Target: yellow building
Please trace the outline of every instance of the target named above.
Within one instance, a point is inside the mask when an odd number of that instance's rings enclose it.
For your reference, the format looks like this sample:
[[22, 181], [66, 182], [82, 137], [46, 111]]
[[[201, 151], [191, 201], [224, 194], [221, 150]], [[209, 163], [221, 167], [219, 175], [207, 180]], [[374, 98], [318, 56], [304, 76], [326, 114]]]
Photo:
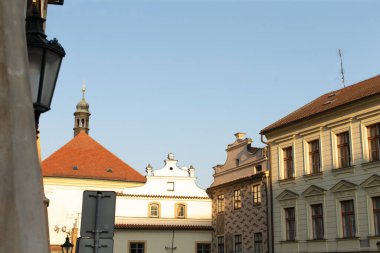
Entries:
[[261, 134], [266, 136], [270, 149], [270, 165], [273, 193], [273, 222], [274, 252], [377, 252], [376, 242], [380, 240], [380, 75], [361, 82], [323, 95], [262, 130]]

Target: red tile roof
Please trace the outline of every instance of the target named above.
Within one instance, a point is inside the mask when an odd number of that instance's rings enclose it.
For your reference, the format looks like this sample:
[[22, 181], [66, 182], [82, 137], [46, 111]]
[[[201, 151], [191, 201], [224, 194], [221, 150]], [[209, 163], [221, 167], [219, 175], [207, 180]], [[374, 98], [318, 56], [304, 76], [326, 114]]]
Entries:
[[146, 181], [145, 177], [117, 157], [89, 136], [84, 132], [80, 132], [78, 135], [42, 162], [42, 172], [44, 177], [66, 177], [77, 178], [98, 179], [124, 181], [140, 182], [144, 182]]
[[263, 134], [276, 129], [307, 118], [336, 108], [359, 100], [368, 97], [375, 95], [380, 93], [380, 75], [376, 76], [358, 83], [335, 91], [329, 92], [323, 95], [300, 108], [279, 120], [263, 129], [262, 129], [260, 133]]

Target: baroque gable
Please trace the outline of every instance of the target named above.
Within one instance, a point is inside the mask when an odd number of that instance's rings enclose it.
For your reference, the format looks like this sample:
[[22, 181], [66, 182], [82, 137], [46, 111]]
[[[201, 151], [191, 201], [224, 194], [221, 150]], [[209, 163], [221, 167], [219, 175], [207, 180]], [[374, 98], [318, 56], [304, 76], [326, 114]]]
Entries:
[[307, 197], [315, 196], [319, 195], [323, 195], [326, 190], [320, 187], [313, 185], [312, 185], [306, 189], [302, 194], [302, 196]]
[[371, 176], [362, 183], [360, 185], [364, 188], [380, 187], [380, 176], [378, 175], [373, 175]]
[[356, 190], [357, 185], [348, 181], [344, 180], [342, 180], [340, 181], [330, 189], [333, 193], [336, 193], [346, 191], [352, 191]]
[[277, 196], [276, 199], [279, 201], [294, 199], [298, 198], [299, 195], [289, 190], [285, 190]]

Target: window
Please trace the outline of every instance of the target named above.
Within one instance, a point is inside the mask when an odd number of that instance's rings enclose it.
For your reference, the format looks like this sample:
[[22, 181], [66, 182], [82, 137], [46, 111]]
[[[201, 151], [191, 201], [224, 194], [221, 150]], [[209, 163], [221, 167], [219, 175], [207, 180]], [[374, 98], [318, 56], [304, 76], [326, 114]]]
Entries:
[[319, 140], [315, 140], [308, 143], [309, 149], [309, 164], [310, 172], [311, 174], [320, 172], [320, 155], [319, 144]]
[[252, 189], [253, 201], [253, 205], [260, 205], [261, 203], [261, 186], [259, 185], [252, 185]]
[[296, 236], [295, 216], [295, 208], [293, 207], [289, 208], [285, 208], [286, 233], [286, 240], [291, 241], [295, 240]]
[[294, 178], [293, 161], [293, 149], [292, 147], [288, 147], [288, 148], [283, 149], [283, 157], [284, 167], [284, 179]]
[[258, 173], [262, 171], [262, 165], [259, 165], [255, 166], [255, 172]]
[[380, 124], [378, 123], [379, 124], [372, 125], [368, 127], [368, 143], [369, 155], [370, 161], [379, 161], [380, 159]]
[[186, 216], [186, 205], [184, 204], [176, 204], [176, 218], [185, 218]]
[[314, 204], [316, 205], [311, 205], [312, 223], [313, 235], [313, 239], [322, 239], [324, 238], [324, 234], [323, 215], [323, 208], [322, 204]]
[[211, 253], [211, 244], [209, 243], [197, 243], [196, 249], [196, 253]]
[[157, 217], [155, 218], [159, 217], [159, 204], [157, 203], [152, 203], [150, 204], [149, 205], [149, 216], [152, 217]]
[[349, 167], [351, 164], [350, 150], [349, 141], [349, 132], [343, 132], [345, 133], [338, 134], [337, 137], [338, 158], [338, 163], [339, 168]]
[[234, 235], [234, 251], [237, 252], [241, 252], [242, 250], [242, 235], [240, 234], [236, 235]]
[[219, 213], [224, 212], [224, 195], [218, 195], [217, 202], [217, 212]]
[[254, 253], [262, 253], [263, 251], [262, 232], [261, 234], [261, 232], [259, 233], [254, 233]]
[[145, 243], [143, 242], [130, 242], [130, 249], [129, 253], [144, 253], [145, 251]]
[[341, 206], [342, 224], [343, 234], [343, 238], [348, 238], [355, 237], [355, 223], [354, 204], [353, 200], [347, 200], [345, 201], [341, 201]]
[[217, 253], [224, 253], [224, 236], [219, 236], [218, 238], [217, 236], [218, 249]]
[[372, 197], [373, 206], [374, 224], [375, 230], [375, 234], [376, 236], [380, 236], [380, 197], [374, 197], [373, 199]]
[[235, 159], [235, 165], [238, 166], [239, 166], [240, 162], [240, 160], [239, 159]]
[[234, 204], [234, 209], [240, 209], [241, 207], [241, 191], [239, 190], [235, 190], [234, 192], [234, 196], [233, 200]]
[[174, 182], [167, 182], [167, 191], [174, 191]]

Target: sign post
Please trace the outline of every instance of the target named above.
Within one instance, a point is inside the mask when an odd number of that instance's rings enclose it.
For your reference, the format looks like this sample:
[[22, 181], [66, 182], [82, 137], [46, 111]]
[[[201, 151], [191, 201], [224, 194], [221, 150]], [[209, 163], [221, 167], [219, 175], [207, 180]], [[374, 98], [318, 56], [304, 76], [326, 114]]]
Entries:
[[115, 215], [116, 193], [111, 191], [84, 191], [83, 196], [81, 228], [80, 233], [82, 238], [78, 238], [78, 253], [113, 253], [113, 240], [115, 219]]

